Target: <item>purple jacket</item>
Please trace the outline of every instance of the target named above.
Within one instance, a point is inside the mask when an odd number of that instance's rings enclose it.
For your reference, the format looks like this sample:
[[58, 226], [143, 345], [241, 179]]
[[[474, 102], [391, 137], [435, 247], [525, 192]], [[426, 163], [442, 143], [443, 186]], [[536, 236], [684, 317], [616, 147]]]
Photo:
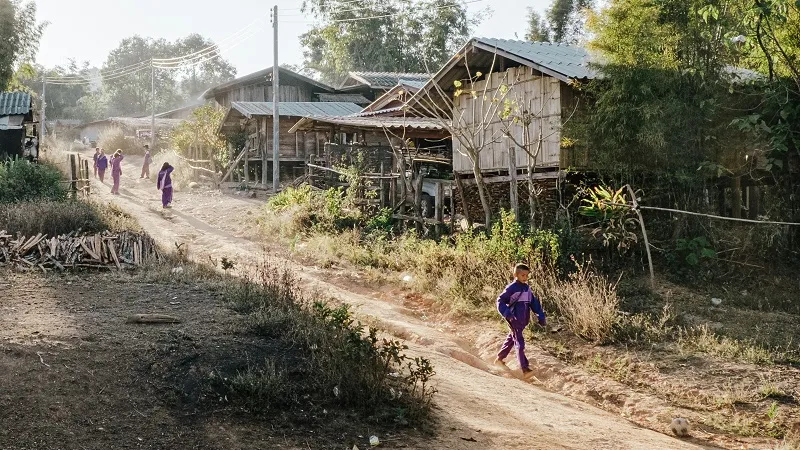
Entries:
[[125, 156], [121, 155], [120, 155], [116, 157], [112, 157], [110, 161], [110, 162], [112, 170], [112, 174], [122, 174], [121, 163]]
[[158, 175], [157, 186], [158, 189], [161, 190], [168, 188], [172, 188], [171, 181], [171, 174], [174, 169], [172, 166], [169, 166], [165, 169], [160, 171]]
[[532, 294], [531, 288], [528, 284], [515, 281], [506, 287], [497, 300], [497, 307], [500, 314], [510, 323], [513, 328], [522, 329], [526, 327], [530, 322], [530, 311], [532, 310], [538, 317], [539, 322], [542, 323], [545, 319], [545, 314], [538, 298]]
[[105, 170], [108, 166], [108, 160], [107, 156], [105, 154], [98, 156], [96, 163], [97, 168], [100, 169]]

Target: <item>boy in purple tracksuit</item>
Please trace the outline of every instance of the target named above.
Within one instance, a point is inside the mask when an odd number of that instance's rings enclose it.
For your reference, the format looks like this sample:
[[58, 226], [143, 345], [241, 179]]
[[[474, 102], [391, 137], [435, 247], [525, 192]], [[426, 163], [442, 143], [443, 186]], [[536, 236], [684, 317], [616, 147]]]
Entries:
[[529, 368], [529, 362], [524, 353], [525, 346], [523, 332], [529, 323], [531, 309], [537, 316], [539, 325], [546, 326], [546, 318], [539, 299], [534, 296], [528, 283], [530, 268], [523, 264], [516, 264], [514, 271], [515, 280], [507, 286], [497, 299], [497, 307], [499, 312], [509, 324], [510, 332], [497, 356], [495, 363], [504, 365], [504, 360], [508, 355], [513, 347], [516, 346], [518, 361], [524, 375], [533, 371]]

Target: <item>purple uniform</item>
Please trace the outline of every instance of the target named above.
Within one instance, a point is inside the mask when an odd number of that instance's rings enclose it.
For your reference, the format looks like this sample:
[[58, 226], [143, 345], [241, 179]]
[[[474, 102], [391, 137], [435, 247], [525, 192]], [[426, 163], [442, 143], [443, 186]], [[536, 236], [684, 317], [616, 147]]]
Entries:
[[102, 183], [104, 180], [105, 172], [108, 166], [108, 157], [104, 154], [100, 154], [97, 159], [96, 166], [98, 177]]
[[120, 180], [122, 174], [121, 163], [124, 158], [123, 154], [112, 158], [110, 162], [111, 166], [113, 183], [112, 192], [114, 194], [119, 194], [119, 190]]
[[143, 163], [142, 170], [140, 178], [149, 178], [150, 176], [150, 166], [152, 162], [152, 158], [149, 150], [146, 150], [144, 157], [144, 161]]
[[525, 346], [523, 331], [530, 322], [530, 314], [532, 310], [538, 317], [539, 323], [543, 325], [545, 321], [545, 314], [538, 298], [534, 296], [528, 284], [515, 281], [506, 287], [497, 300], [497, 309], [510, 325], [510, 331], [497, 357], [501, 360], [508, 356], [512, 348], [516, 346], [518, 361], [523, 370], [529, 369], [529, 362], [524, 352]]
[[158, 175], [157, 185], [158, 189], [162, 191], [162, 203], [163, 207], [167, 207], [172, 203], [173, 197], [173, 190], [171, 182], [171, 174], [174, 169], [172, 166], [168, 166], [167, 168], [160, 171]]

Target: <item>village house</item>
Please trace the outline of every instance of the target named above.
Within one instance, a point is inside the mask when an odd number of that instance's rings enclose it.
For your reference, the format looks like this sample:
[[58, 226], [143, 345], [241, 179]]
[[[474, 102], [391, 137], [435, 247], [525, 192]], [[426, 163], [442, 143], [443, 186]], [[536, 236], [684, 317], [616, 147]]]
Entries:
[[[28, 150], [34, 145], [35, 130], [32, 126], [35, 122], [32, 98], [30, 94], [22, 92], [0, 92], [0, 160], [24, 156], [26, 148], [26, 141], [28, 141]], [[31, 127], [30, 139], [26, 139], [28, 127]]]
[[[396, 85], [397, 80], [407, 76], [413, 79], [420, 74], [401, 74], [381, 73], [379, 77], [353, 79], [341, 88], [337, 89], [284, 68], [280, 68], [279, 112], [280, 116], [280, 156], [282, 177], [295, 177], [301, 175], [308, 160], [322, 157], [325, 143], [332, 139], [324, 133], [301, 130], [297, 133], [289, 133], [299, 120], [308, 117], [341, 117], [359, 113], [371, 103], [371, 99], [379, 97]], [[227, 110], [226, 115], [220, 130], [228, 139], [242, 143], [232, 150], [236, 156], [234, 166], [244, 163], [243, 177], [245, 182], [270, 180], [272, 172], [273, 150], [273, 114], [272, 67], [208, 89], [203, 95], [204, 99], [214, 102]], [[355, 139], [355, 134], [342, 137], [345, 141]], [[391, 87], [384, 84], [391, 82]]]
[[430, 75], [422, 73], [373, 72], [349, 72], [337, 90], [343, 93], [355, 93], [363, 95], [371, 101], [374, 101], [389, 91], [400, 85], [406, 85], [410, 84], [417, 85], [423, 84], [430, 79]]

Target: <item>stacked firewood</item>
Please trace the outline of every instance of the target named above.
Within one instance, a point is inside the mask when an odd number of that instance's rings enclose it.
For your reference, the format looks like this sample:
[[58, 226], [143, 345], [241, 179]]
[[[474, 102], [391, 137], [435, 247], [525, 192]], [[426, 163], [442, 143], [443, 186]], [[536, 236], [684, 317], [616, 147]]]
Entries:
[[39, 234], [29, 237], [11, 235], [0, 230], [0, 266], [10, 266], [24, 270], [46, 270], [53, 269], [63, 270], [70, 268], [123, 269], [137, 267], [148, 262], [161, 260], [161, 255], [154, 241], [149, 235], [130, 232], [115, 234], [107, 231], [99, 234], [84, 234], [72, 233], [55, 237]]

